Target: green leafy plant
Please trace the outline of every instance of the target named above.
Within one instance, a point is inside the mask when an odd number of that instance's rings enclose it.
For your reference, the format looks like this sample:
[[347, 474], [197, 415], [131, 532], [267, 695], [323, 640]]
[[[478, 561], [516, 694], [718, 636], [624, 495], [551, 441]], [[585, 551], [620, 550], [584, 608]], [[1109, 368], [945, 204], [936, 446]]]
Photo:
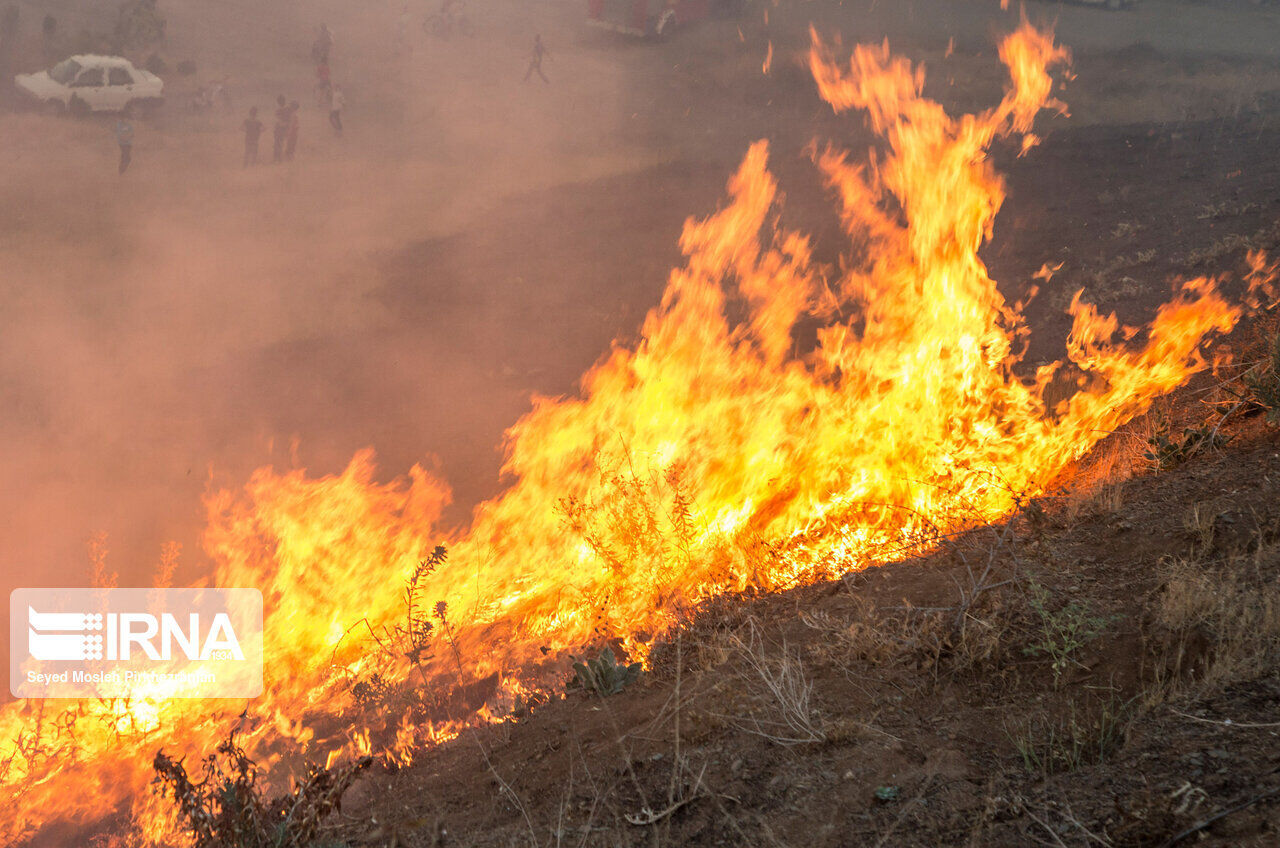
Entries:
[[1149, 447], [1143, 456], [1160, 470], [1176, 466], [1196, 455], [1209, 450], [1223, 448], [1230, 438], [1207, 424], [1198, 428], [1185, 428], [1180, 435], [1165, 428], [1158, 428], [1148, 440]]
[[1030, 581], [1028, 602], [1038, 621], [1038, 630], [1035, 640], [1022, 649], [1025, 656], [1046, 656], [1050, 659], [1056, 682], [1070, 665], [1077, 664], [1075, 656], [1082, 648], [1099, 636], [1110, 622], [1110, 618], [1095, 615], [1088, 603], [1074, 600], [1055, 610], [1050, 608], [1050, 593], [1045, 587], [1034, 581]]
[[573, 683], [585, 690], [604, 697], [618, 694], [637, 680], [643, 668], [639, 662], [628, 664], [618, 663], [611, 648], [605, 647], [596, 659], [587, 659], [573, 663], [575, 675]]

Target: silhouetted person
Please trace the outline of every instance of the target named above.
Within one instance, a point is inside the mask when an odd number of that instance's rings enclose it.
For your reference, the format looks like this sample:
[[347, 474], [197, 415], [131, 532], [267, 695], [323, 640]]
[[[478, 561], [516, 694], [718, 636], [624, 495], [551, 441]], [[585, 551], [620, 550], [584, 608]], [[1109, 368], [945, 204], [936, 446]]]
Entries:
[[0, 40], [11, 43], [16, 40], [20, 27], [20, 11], [16, 5], [9, 4], [0, 16]]
[[294, 100], [288, 107], [288, 122], [285, 141], [284, 159], [292, 160], [296, 150], [300, 126], [300, 104]]
[[275, 122], [273, 128], [273, 161], [277, 163], [283, 161], [285, 142], [289, 129], [291, 113], [284, 95], [279, 95], [277, 99], [277, 107], [275, 111]]
[[258, 160], [259, 139], [264, 125], [257, 117], [258, 111], [256, 106], [249, 109], [248, 116], [243, 124], [244, 138], [244, 155], [243, 166], [257, 165]]
[[0, 16], [0, 42], [6, 43], [10, 45], [16, 40], [20, 26], [20, 11], [16, 5], [9, 4]]
[[345, 105], [345, 98], [340, 86], [334, 86], [332, 89], [329, 110], [329, 119], [336, 135], [341, 136], [343, 132], [342, 111]]
[[123, 175], [131, 163], [134, 132], [132, 125], [122, 117], [118, 122], [115, 129], [116, 138], [120, 149], [119, 174]]
[[9, 74], [11, 57], [16, 51], [20, 26], [20, 13], [17, 6], [9, 4], [0, 16], [0, 72], [7, 78]]
[[46, 14], [43, 19], [41, 29], [43, 53], [47, 61], [52, 61], [60, 52], [56, 42], [58, 31], [57, 19], [51, 14]]
[[317, 105], [326, 108], [328, 107], [332, 92], [331, 74], [330, 67], [327, 60], [321, 62], [317, 65], [316, 74], [317, 79], [316, 86], [316, 95]]
[[321, 24], [317, 38], [312, 47], [312, 57], [316, 64], [327, 64], [331, 53], [334, 41], [332, 34], [326, 24]]
[[535, 70], [545, 83], [549, 83], [548, 79], [542, 71], [542, 61], [547, 52], [541, 40], [540, 34], [536, 34], [531, 57], [529, 65], [524, 76], [524, 80], [528, 81]]

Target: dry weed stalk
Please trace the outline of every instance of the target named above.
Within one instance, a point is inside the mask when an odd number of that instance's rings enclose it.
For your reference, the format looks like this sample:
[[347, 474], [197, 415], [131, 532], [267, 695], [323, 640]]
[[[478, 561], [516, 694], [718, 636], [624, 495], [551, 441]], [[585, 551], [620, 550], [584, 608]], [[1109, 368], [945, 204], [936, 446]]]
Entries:
[[823, 742], [827, 738], [822, 723], [812, 703], [813, 686], [806, 674], [801, 660], [783, 644], [777, 653], [770, 653], [756, 623], [750, 622], [746, 640], [734, 634], [731, 639], [747, 667], [746, 681], [753, 686], [753, 701], [761, 706], [763, 714], [754, 712], [747, 718], [728, 718], [737, 729], [763, 737], [776, 744], [787, 746]]
[[290, 791], [268, 800], [259, 781], [263, 770], [237, 743], [234, 729], [202, 763], [199, 777], [191, 779], [181, 759], [174, 760], [161, 751], [153, 759], [155, 793], [172, 798], [187, 836], [196, 848], [304, 848], [318, 844], [327, 818], [340, 808], [342, 796], [359, 775], [374, 762], [368, 755], [341, 766], [323, 767], [311, 764]]

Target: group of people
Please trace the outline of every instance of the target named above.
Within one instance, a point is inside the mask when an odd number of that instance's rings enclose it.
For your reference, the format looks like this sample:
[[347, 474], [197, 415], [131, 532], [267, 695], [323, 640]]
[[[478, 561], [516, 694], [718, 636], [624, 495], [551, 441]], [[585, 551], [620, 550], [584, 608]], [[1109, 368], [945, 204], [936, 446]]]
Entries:
[[[273, 152], [272, 161], [277, 163], [293, 159], [296, 149], [300, 125], [298, 113], [301, 107], [297, 100], [290, 102], [281, 94], [277, 99], [277, 105], [273, 130]], [[242, 126], [244, 133], [244, 155], [243, 164], [246, 168], [259, 162], [259, 142], [264, 126], [263, 122], [259, 119], [257, 107], [251, 107], [249, 113]]]
[[[316, 64], [316, 87], [318, 104], [327, 111], [329, 122], [335, 134], [341, 136], [344, 130], [342, 115], [345, 105], [345, 97], [340, 86], [332, 84], [329, 62], [334, 43], [333, 35], [327, 26], [322, 24], [312, 48], [312, 57]], [[272, 135], [272, 162], [279, 163], [292, 160], [296, 151], [300, 128], [300, 104], [297, 100], [289, 101], [283, 94], [278, 96]], [[258, 165], [260, 141], [265, 127], [256, 106], [251, 108], [241, 126], [244, 138], [243, 167]], [[119, 174], [124, 174], [132, 159], [133, 126], [123, 118], [117, 123], [116, 134], [120, 150]], [[527, 82], [535, 72], [545, 83], [549, 81], [542, 69], [542, 61], [548, 53], [539, 35], [535, 35], [531, 58], [523, 79]], [[450, 3], [457, 0], [444, 0], [446, 10], [451, 9]]]
[[[327, 110], [330, 124], [337, 135], [341, 136], [343, 132], [342, 112], [345, 106], [345, 98], [340, 87], [332, 84], [329, 67], [329, 61], [334, 39], [327, 25], [321, 25], [319, 35], [313, 44], [312, 55], [317, 64], [317, 100]], [[300, 130], [300, 102], [290, 101], [283, 95], [278, 95], [273, 128], [272, 162], [277, 163], [292, 160], [295, 154]], [[259, 164], [259, 143], [265, 125], [258, 115], [258, 107], [252, 107], [242, 125], [244, 136], [243, 167]]]

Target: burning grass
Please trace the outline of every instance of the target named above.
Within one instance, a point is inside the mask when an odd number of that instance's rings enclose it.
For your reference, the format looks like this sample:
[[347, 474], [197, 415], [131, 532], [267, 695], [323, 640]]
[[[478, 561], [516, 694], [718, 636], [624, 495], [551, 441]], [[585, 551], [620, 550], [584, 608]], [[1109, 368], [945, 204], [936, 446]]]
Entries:
[[[481, 845], [530, 844], [871, 844], [1024, 846], [1056, 836], [1069, 845], [1152, 846], [1195, 828], [1212, 829], [1216, 845], [1264, 844], [1276, 819], [1273, 807], [1242, 813], [1274, 796], [1274, 720], [1279, 655], [1267, 620], [1277, 568], [1273, 547], [1277, 461], [1270, 432], [1255, 432], [1251, 455], [1220, 454], [1197, 467], [1135, 480], [1119, 515], [1094, 515], [1044, 530], [1066, 507], [1038, 519], [1029, 509], [998, 528], [959, 535], [932, 556], [785, 593], [726, 597], [702, 604], [652, 650], [652, 672], [620, 698], [577, 693], [502, 731], [480, 730], [494, 763], [522, 764], [502, 788], [520, 798], [520, 812], [491, 810], [446, 787], [461, 774], [488, 786], [464, 744], [427, 754], [422, 771], [387, 777], [387, 792], [445, 792], [427, 805], [459, 840]], [[1193, 505], [1188, 478], [1205, 473], [1238, 490], [1213, 513], [1220, 519], [1264, 500], [1254, 523], [1205, 549], [1196, 534], [1182, 532], [1181, 509]], [[1155, 522], [1158, 543], [1113, 533], [1117, 520]], [[981, 660], [971, 663], [959, 648], [964, 619]], [[1050, 640], [1060, 644], [1058, 668], [1053, 653], [1024, 650]], [[1224, 661], [1220, 673], [1206, 674], [1206, 657]]]
[[171, 797], [178, 808], [183, 835], [189, 836], [195, 848], [311, 848], [319, 843], [323, 821], [340, 806], [341, 798], [360, 773], [371, 765], [372, 757], [363, 757], [336, 769], [311, 765], [292, 791], [270, 800], [264, 799], [257, 783], [261, 768], [236, 743], [234, 731], [201, 763], [201, 773], [193, 781], [182, 761], [175, 761], [160, 751], [154, 761], [157, 791], [162, 797]]
[[[1190, 280], [1141, 332], [1073, 297], [1067, 362], [1042, 366], [1030, 381], [1017, 377], [1019, 341], [1028, 333], [1018, 309], [1004, 300], [976, 253], [990, 234], [1005, 191], [985, 152], [998, 139], [1016, 139], [1027, 151], [1033, 119], [1045, 107], [1057, 108], [1050, 71], [1069, 58], [1050, 36], [1025, 24], [1000, 45], [1012, 81], [1001, 103], [982, 113], [953, 117], [922, 95], [923, 72], [881, 47], [856, 46], [846, 66], [815, 36], [809, 63], [821, 96], [838, 112], [860, 110], [882, 141], [866, 164], [831, 146], [814, 158], [837, 202], [851, 248], [839, 271], [814, 264], [809, 237], [775, 226], [781, 198], [764, 141], [752, 146], [728, 185], [729, 201], [718, 213], [687, 223], [680, 243], [686, 255], [633, 349], [620, 346], [584, 377], [580, 398], [542, 399], [507, 434], [508, 491], [478, 508], [469, 530], [451, 535], [438, 527], [448, 488], [418, 467], [402, 481], [375, 483], [372, 456], [359, 454], [343, 474], [321, 479], [262, 468], [241, 491], [211, 494], [206, 542], [218, 585], [260, 587], [265, 597], [267, 691], [240, 737], [246, 756], [280, 752], [266, 781], [280, 784], [305, 761], [358, 762], [370, 746], [369, 728], [350, 725], [371, 706], [387, 712], [376, 741], [392, 764], [474, 722], [498, 719], [564, 674], [573, 651], [612, 642], [636, 662], [689, 606], [726, 593], [788, 588], [932, 550], [942, 539], [1011, 514], [1099, 441], [1205, 365], [1199, 349], [1207, 334], [1229, 331], [1243, 314], [1206, 279]], [[128, 806], [144, 842], [165, 839], [174, 822], [147, 797], [145, 763], [122, 757], [116, 714], [143, 715], [144, 730], [126, 730], [132, 744], [190, 752], [211, 744], [221, 723], [206, 704], [81, 704], [47, 720], [53, 728], [75, 723], [74, 757], [30, 757], [30, 719], [11, 707], [0, 718], [8, 771], [2, 779], [19, 807], [1, 834], [14, 840], [59, 815], [84, 822]], [[973, 570], [956, 606], [941, 612], [875, 618], [848, 630], [851, 651], [869, 659], [882, 650], [866, 640], [892, 634], [935, 665], [957, 655], [970, 665], [990, 660], [1002, 642], [991, 601], [993, 559]], [[823, 741], [801, 668], [785, 657], [759, 660], [754, 670], [781, 711], [750, 726], [778, 742]], [[1076, 377], [1076, 391], [1058, 404], [1046, 401], [1046, 389], [1059, 376]], [[812, 350], [796, 352], [797, 327], [821, 321]], [[1257, 288], [1273, 270], [1257, 257], [1250, 279]], [[443, 536], [451, 557], [433, 559]], [[436, 603], [433, 622], [418, 603]], [[408, 584], [407, 599], [388, 587]]]

